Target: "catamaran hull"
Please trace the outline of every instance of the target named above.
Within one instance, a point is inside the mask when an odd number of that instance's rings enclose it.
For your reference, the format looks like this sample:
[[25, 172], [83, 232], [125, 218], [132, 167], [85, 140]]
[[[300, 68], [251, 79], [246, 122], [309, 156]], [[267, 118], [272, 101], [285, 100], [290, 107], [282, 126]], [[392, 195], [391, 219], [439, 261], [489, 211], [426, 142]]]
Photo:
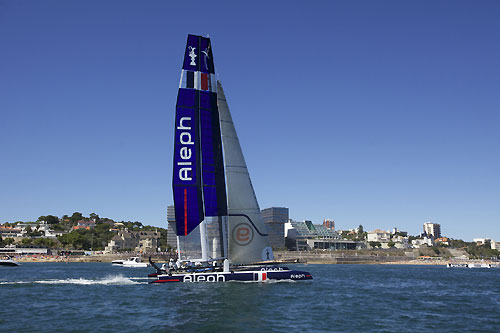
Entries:
[[150, 282], [153, 283], [180, 282], [227, 282], [231, 281], [250, 282], [259, 282], [285, 280], [309, 280], [313, 279], [310, 273], [303, 271], [288, 270], [284, 271], [246, 271], [224, 272], [196, 273], [189, 273], [166, 275], [159, 275], [157, 280]]

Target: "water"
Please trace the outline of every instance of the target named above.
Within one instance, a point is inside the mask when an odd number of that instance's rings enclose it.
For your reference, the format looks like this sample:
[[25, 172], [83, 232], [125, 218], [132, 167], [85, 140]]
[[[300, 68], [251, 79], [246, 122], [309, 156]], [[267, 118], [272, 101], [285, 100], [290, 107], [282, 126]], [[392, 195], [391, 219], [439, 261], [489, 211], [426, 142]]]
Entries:
[[19, 267], [0, 267], [0, 331], [46, 332], [61, 331], [85, 332], [106, 331], [134, 332], [139, 331], [274, 331], [278, 332], [303, 331], [380, 332], [451, 331], [500, 332], [500, 269], [450, 269], [438, 266], [338, 265], [297, 265], [293, 267], [311, 272], [315, 279], [311, 281], [266, 283], [179, 283], [152, 285], [144, 277], [153, 269], [115, 267], [108, 263], [26, 263]]

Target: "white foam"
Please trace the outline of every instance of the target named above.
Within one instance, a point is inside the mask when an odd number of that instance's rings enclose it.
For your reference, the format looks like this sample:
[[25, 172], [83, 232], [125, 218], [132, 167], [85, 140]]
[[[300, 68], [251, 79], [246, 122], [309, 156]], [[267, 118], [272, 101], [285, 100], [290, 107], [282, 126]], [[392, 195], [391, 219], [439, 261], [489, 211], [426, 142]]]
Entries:
[[19, 284], [26, 284], [31, 282], [21, 281], [2, 281], [1, 283], [0, 281], [0, 285], [4, 285]]
[[100, 279], [87, 279], [83, 278], [73, 279], [75, 278], [61, 279], [40, 280], [32, 281], [20, 281], [4, 282], [0, 282], [0, 284], [27, 284], [31, 283], [36, 284], [49, 284], [54, 285], [63, 284], [86, 285], [126, 285], [147, 284], [147, 282], [140, 282], [134, 281], [130, 278], [125, 277], [120, 275], [121, 276], [110, 276]]

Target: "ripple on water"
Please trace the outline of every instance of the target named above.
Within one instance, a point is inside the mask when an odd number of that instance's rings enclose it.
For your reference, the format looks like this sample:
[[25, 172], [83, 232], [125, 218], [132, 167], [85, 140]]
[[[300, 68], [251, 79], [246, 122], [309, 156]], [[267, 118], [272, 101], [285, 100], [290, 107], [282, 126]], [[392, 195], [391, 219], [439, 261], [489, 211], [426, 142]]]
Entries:
[[150, 285], [144, 277], [152, 270], [148, 269], [119, 270], [104, 263], [49, 264], [26, 264], [19, 269], [6, 271], [0, 280], [0, 295], [3, 300], [9, 300], [9, 308], [16, 308], [16, 317], [5, 307], [0, 307], [0, 331], [105, 331], [273, 331], [277, 332], [302, 331], [363, 331], [386, 332], [443, 330], [448, 331], [494, 331], [500, 327], [500, 269], [484, 270], [454, 270], [441, 267], [358, 265], [322, 265], [294, 266], [312, 273], [314, 280], [294, 283], [226, 283], [170, 284]]

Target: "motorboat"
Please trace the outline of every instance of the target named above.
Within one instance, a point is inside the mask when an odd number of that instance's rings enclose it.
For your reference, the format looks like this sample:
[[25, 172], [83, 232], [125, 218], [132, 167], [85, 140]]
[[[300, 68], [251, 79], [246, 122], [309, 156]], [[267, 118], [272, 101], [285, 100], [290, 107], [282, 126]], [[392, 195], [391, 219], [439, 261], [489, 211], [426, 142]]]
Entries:
[[467, 268], [468, 266], [468, 264], [464, 263], [448, 263], [447, 266], [447, 268]]
[[7, 256], [6, 256], [2, 259], [0, 259], [0, 266], [8, 266], [12, 267], [19, 266], [20, 264], [12, 259], [11, 257]]
[[491, 264], [483, 263], [473, 263], [468, 265], [468, 268], [492, 268], [492, 265]]
[[133, 267], [144, 268], [149, 266], [149, 264], [145, 262], [142, 262], [141, 258], [139, 257], [131, 257], [130, 259], [123, 261], [122, 267]]

